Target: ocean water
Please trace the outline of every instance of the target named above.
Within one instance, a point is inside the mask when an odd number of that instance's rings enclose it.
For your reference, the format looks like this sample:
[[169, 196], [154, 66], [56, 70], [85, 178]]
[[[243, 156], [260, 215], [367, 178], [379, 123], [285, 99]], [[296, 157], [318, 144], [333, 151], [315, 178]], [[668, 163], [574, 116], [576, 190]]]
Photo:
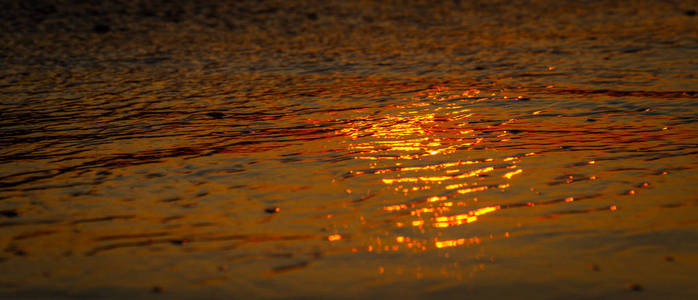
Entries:
[[698, 1], [225, 1], [93, 3], [10, 1], [0, 6], [0, 240], [0, 297], [11, 299], [141, 298], [194, 299], [346, 298], [585, 299], [688, 299], [698, 297], [698, 78]]

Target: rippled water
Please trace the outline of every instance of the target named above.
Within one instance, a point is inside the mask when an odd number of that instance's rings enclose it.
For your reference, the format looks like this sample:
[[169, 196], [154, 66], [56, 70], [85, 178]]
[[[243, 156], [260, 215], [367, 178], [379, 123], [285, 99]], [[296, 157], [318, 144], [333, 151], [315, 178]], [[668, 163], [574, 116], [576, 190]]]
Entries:
[[0, 81], [0, 296], [15, 298], [352, 298], [357, 297], [456, 298], [695, 298], [698, 261], [698, 170], [698, 44], [696, 2], [466, 2], [286, 2], [166, 3], [147, 2], [57, 5], [46, 2], [4, 4]]

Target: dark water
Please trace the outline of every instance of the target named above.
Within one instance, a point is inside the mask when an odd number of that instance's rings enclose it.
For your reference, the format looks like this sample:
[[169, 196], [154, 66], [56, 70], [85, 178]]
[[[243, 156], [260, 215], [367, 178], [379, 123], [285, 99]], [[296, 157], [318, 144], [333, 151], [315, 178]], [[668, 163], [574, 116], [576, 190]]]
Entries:
[[457, 1], [340, 1], [319, 3], [299, 1], [162, 3], [150, 2], [84, 4], [39, 2], [3, 3], [0, 15], [0, 229], [0, 295], [9, 298], [393, 298], [649, 298], [687, 299], [698, 296], [698, 187], [698, 33], [697, 2]]

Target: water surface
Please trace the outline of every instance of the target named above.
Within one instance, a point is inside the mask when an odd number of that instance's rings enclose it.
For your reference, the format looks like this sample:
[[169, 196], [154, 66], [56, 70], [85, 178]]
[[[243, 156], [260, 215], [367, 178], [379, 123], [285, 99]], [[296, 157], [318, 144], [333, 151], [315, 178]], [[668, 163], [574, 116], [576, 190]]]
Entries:
[[2, 295], [13, 298], [357, 298], [567, 298], [695, 298], [698, 258], [697, 160], [698, 154], [698, 44], [696, 2], [467, 2], [336, 1], [332, 3], [264, 2], [198, 3], [6, 4], [3, 10], [0, 85], [0, 287]]

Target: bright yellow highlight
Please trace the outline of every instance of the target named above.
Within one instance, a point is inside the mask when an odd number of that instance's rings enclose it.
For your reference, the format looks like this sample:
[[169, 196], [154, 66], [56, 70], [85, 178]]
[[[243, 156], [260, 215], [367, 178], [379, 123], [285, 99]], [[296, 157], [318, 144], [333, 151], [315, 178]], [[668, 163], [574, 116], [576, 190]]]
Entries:
[[396, 211], [405, 209], [409, 208], [406, 205], [402, 204], [398, 205], [396, 205], [388, 206], [384, 207], [384, 210], [389, 211]]
[[388, 184], [408, 182], [420, 182], [418, 181], [427, 182], [439, 182], [454, 179], [461, 179], [476, 176], [485, 173], [493, 171], [495, 169], [492, 167], [488, 167], [480, 169], [458, 175], [452, 176], [429, 176], [415, 177], [395, 178], [389, 179], [391, 178], [382, 179], [382, 183]]
[[463, 183], [459, 184], [454, 184], [446, 186], [446, 189], [449, 190], [463, 187], [468, 185], [468, 183]]
[[443, 216], [435, 218], [434, 227], [443, 228], [456, 225], [455, 226], [474, 222], [478, 220], [478, 216], [490, 213], [500, 209], [500, 206], [490, 206], [488, 207], [484, 207], [468, 212], [468, 213], [450, 216]]
[[435, 242], [435, 246], [438, 248], [454, 247], [463, 245], [467, 242], [470, 244], [475, 243], [479, 243], [479, 239], [476, 237], [467, 239], [463, 238], [457, 239], [452, 240], [438, 241]]
[[510, 172], [507, 173], [503, 175], [504, 178], [511, 179], [511, 177], [512, 177], [523, 172], [521, 169], [518, 169], [518, 170]]
[[428, 202], [434, 202], [446, 200], [448, 198], [445, 196], [434, 196], [429, 198], [428, 197]]
[[457, 190], [458, 193], [463, 194], [474, 192], [487, 190], [488, 188], [488, 186], [481, 186], [479, 187], [469, 188], [465, 189], [461, 189]]

